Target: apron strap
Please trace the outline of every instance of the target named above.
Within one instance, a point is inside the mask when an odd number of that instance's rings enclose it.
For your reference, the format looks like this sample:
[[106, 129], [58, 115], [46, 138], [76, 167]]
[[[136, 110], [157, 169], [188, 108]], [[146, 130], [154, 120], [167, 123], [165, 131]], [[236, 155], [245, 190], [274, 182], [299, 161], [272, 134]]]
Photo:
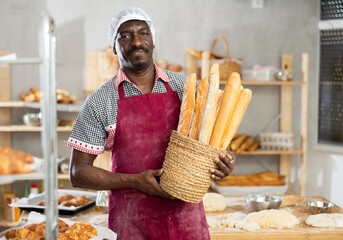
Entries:
[[[121, 99], [125, 98], [124, 87], [123, 89], [123, 84], [121, 83], [118, 88], [119, 98]], [[163, 83], [167, 91], [167, 92], [171, 92], [173, 91], [169, 84], [167, 82], [163, 81]]]

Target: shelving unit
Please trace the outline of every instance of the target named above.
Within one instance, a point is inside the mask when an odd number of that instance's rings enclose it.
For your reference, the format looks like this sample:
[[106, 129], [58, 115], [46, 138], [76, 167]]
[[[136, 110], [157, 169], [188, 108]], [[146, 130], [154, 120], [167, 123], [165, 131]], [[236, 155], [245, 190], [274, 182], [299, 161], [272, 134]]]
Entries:
[[[254, 85], [255, 86], [273, 86], [280, 87], [280, 111], [281, 115], [280, 124], [280, 132], [288, 133], [292, 133], [292, 100], [293, 86], [301, 86], [301, 100], [300, 121], [301, 125], [300, 136], [301, 141], [300, 145], [300, 149], [289, 151], [272, 151], [258, 150], [250, 152], [242, 152], [241, 155], [279, 155], [280, 157], [279, 174], [287, 176], [288, 181], [287, 183], [290, 192], [290, 187], [291, 160], [291, 156], [297, 153], [300, 157], [300, 179], [299, 184], [300, 188], [299, 195], [304, 196], [306, 188], [306, 178], [307, 134], [307, 122], [308, 100], [308, 69], [309, 55], [306, 53], [302, 53], [302, 77], [301, 81], [264, 81], [242, 80], [241, 84], [244, 86]], [[209, 57], [209, 52], [204, 51], [202, 55], [202, 59], [200, 60], [188, 53], [187, 54], [187, 73], [188, 75], [194, 72], [198, 72], [198, 61], [201, 61], [201, 75], [201, 79], [209, 74], [210, 62]], [[221, 81], [220, 84], [225, 84], [225, 81]]]
[[[36, 102], [12, 101], [10, 94], [11, 85], [10, 82], [10, 65], [15, 64], [41, 64], [42, 60], [38, 58], [21, 58], [23, 59], [11, 60], [0, 60], [0, 83], [2, 87], [0, 89], [0, 146], [6, 146], [11, 147], [11, 133], [16, 132], [42, 132], [42, 126], [13, 125], [11, 120], [10, 113], [12, 108], [23, 108], [40, 109], [42, 103]], [[2, 197], [5, 192], [10, 192], [12, 188], [11, 184], [17, 181], [32, 180], [44, 180], [45, 176], [45, 173], [40, 171], [34, 171], [27, 174], [0, 175], [0, 191]], [[57, 104], [57, 111], [70, 112], [78, 112], [80, 109], [83, 103], [81, 102], [76, 104]], [[0, 213], [0, 226], [5, 227], [12, 227], [15, 223], [6, 221]], [[57, 126], [56, 130], [61, 133], [66, 132], [71, 132], [72, 127], [68, 126]], [[65, 180], [69, 179], [69, 174], [57, 174], [57, 180]], [[3, 213], [3, 197], [0, 198], [0, 204], [1, 207], [0, 212]], [[0, 56], [9, 54], [9, 51], [0, 51]]]

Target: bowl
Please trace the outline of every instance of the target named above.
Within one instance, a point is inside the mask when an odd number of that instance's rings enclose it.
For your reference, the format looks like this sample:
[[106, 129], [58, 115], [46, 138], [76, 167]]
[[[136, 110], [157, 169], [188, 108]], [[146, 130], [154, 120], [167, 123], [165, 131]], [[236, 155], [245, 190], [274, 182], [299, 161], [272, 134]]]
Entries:
[[42, 116], [41, 113], [27, 113], [23, 115], [23, 121], [25, 125], [32, 126], [40, 126], [41, 124], [41, 120]]
[[250, 212], [254, 212], [263, 210], [274, 209], [278, 209], [280, 206], [282, 202], [282, 198], [279, 196], [266, 195], [262, 194], [259, 194], [255, 195], [250, 195], [246, 196], [246, 203], [248, 208]]
[[294, 73], [292, 71], [288, 71], [287, 70], [283, 71], [279, 71], [275, 73], [275, 79], [279, 81], [292, 81], [294, 78]]
[[335, 204], [331, 202], [321, 201], [308, 201], [307, 204], [311, 213], [312, 214], [327, 213], [331, 213], [332, 210], [335, 205]]
[[107, 191], [98, 191], [97, 194], [96, 203], [95, 203], [97, 208], [103, 213], [108, 213], [108, 202], [109, 192]]

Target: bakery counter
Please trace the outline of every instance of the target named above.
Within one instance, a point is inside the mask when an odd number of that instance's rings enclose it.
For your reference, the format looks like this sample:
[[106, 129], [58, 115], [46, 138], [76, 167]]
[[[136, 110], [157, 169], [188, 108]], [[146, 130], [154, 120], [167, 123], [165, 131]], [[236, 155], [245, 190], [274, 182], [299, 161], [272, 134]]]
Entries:
[[[258, 240], [293, 239], [318, 239], [316, 240], [323, 239], [327, 240], [332, 239], [336, 240], [343, 239], [343, 227], [313, 227], [306, 224], [305, 221], [307, 217], [311, 215], [307, 206], [307, 201], [327, 201], [322, 197], [305, 197], [301, 198], [293, 196], [283, 196], [284, 200], [289, 199], [288, 204], [282, 204], [279, 210], [283, 209], [293, 214], [298, 219], [300, 223], [296, 224], [294, 228], [286, 229], [280, 229], [262, 228], [258, 230], [248, 231], [233, 227], [225, 227], [219, 224], [224, 219], [229, 216], [243, 216], [249, 214], [244, 197], [227, 197], [228, 205], [224, 211], [206, 213], [208, 223], [212, 222], [217, 223], [210, 227], [211, 240], [222, 240], [226, 239], [247, 240], [253, 239]], [[331, 213], [343, 213], [343, 209], [335, 205]]]
[[[235, 228], [223, 227], [210, 227], [211, 240], [222, 240], [226, 239], [247, 240], [255, 239], [256, 240], [295, 239], [301, 240], [306, 239], [323, 239], [327, 240], [334, 239], [334, 240], [343, 239], [343, 227], [336, 227], [324, 228], [312, 227], [305, 224], [305, 220], [310, 214], [306, 204], [308, 201], [319, 200], [326, 200], [322, 197], [305, 197], [300, 199], [296, 196], [297, 202], [292, 205], [281, 206], [280, 208], [292, 213], [301, 222], [291, 229], [267, 229], [265, 228], [250, 232]], [[59, 218], [66, 218], [74, 222], [87, 223], [103, 227], [107, 227], [108, 214], [95, 206], [94, 206], [85, 210], [73, 215], [59, 215]], [[246, 206], [244, 197], [227, 197], [228, 205], [224, 211], [216, 212], [206, 213], [207, 219], [214, 219], [219, 220], [225, 218], [230, 214], [241, 215], [245, 215], [249, 213]], [[29, 212], [23, 211], [19, 222], [17, 226], [21, 226], [25, 224], [28, 218]], [[337, 206], [334, 206], [332, 213], [343, 213], [343, 209]]]

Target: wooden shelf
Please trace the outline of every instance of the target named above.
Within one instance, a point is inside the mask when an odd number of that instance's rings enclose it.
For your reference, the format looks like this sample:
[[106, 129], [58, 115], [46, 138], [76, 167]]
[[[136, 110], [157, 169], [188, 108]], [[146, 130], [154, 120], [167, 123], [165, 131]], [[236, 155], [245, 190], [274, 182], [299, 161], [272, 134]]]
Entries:
[[[16, 101], [1, 101], [0, 103], [0, 107], [22, 107], [38, 109], [40, 108], [40, 103], [38, 102], [34, 102]], [[67, 104], [57, 103], [57, 111], [74, 112], [79, 112], [83, 104], [83, 102], [79, 102], [77, 103], [71, 104]]]
[[284, 150], [258, 150], [249, 152], [245, 151], [244, 151], [241, 153], [234, 153], [233, 151], [233, 154], [242, 155], [287, 155], [298, 154], [302, 154], [303, 152], [304, 151], [299, 149], [297, 150], [286, 151]]
[[[38, 132], [42, 131], [42, 127], [40, 126], [35, 126], [17, 125], [9, 125], [7, 126], [0, 126], [0, 132]], [[57, 132], [70, 132], [72, 131], [72, 127], [69, 127], [59, 126], [55, 129], [57, 129]]]
[[[261, 85], [265, 86], [272, 85], [278, 85], [282, 86], [287, 85], [300, 85], [307, 84], [303, 81], [260, 81], [246, 80], [242, 80], [241, 84], [244, 85]], [[226, 83], [224, 82], [220, 82], [224, 84]]]
[[[3, 184], [10, 184], [16, 181], [27, 180], [40, 180], [44, 179], [45, 174], [44, 173], [36, 172], [30, 172], [32, 173], [22, 174], [18, 174], [4, 175], [0, 175], [0, 185]], [[69, 179], [69, 175], [67, 174], [63, 174], [59, 173], [57, 176], [57, 179], [62, 180], [67, 180]]]
[[[241, 83], [243, 85], [250, 85], [267, 86], [289, 86], [298, 85], [302, 85], [307, 84], [303, 81], [262, 81], [246, 80], [242, 80]], [[226, 83], [226, 81], [221, 80], [220, 83], [220, 85], [225, 85]], [[200, 82], [201, 79], [196, 80], [199, 82]]]
[[59, 180], [69, 180], [69, 174], [65, 174], [59, 173], [57, 177]]
[[38, 64], [42, 63], [42, 59], [38, 58], [19, 58], [15, 60], [0, 60], [0, 64]]
[[23, 107], [24, 103], [23, 101], [3, 101], [5, 102], [0, 102], [0, 107]]
[[16, 222], [8, 221], [4, 219], [0, 219], [0, 226], [4, 228], [9, 228], [15, 226], [17, 223]]

